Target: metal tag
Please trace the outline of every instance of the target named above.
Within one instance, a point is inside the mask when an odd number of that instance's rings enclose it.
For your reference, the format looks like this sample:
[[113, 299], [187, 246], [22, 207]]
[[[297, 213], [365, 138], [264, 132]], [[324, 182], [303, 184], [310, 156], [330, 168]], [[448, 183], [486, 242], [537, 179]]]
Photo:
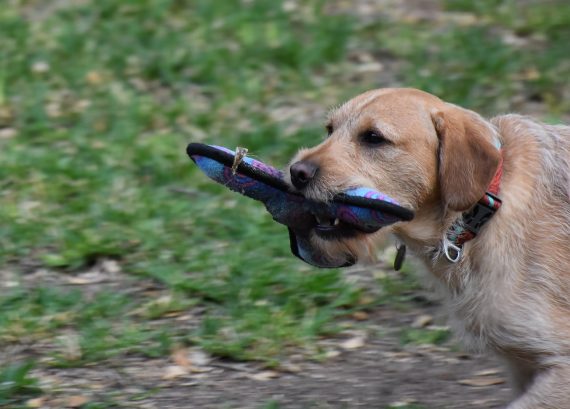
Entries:
[[399, 271], [401, 268], [405, 260], [406, 252], [406, 247], [404, 244], [400, 244], [397, 248], [397, 252], [396, 257], [395, 257], [393, 266], [395, 271]]

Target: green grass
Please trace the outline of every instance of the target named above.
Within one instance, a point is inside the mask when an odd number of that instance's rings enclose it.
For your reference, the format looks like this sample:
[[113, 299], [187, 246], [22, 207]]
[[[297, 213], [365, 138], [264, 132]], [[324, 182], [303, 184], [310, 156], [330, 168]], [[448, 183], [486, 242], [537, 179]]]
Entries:
[[428, 344], [439, 345], [443, 343], [449, 339], [451, 335], [449, 329], [424, 329], [409, 328], [403, 329], [400, 333], [400, 342], [403, 344]]
[[[290, 107], [305, 112], [317, 107], [326, 108], [367, 88], [394, 85], [369, 76], [355, 76], [354, 56], [363, 52], [373, 56], [388, 55], [401, 62], [396, 76], [401, 84], [424, 88], [452, 101], [486, 113], [514, 109], [513, 101], [529, 98], [543, 103], [546, 114], [555, 119], [568, 111], [568, 74], [567, 43], [570, 15], [567, 4], [515, 6], [514, 2], [485, 2], [443, 1], [448, 10], [473, 13], [478, 20], [472, 25], [380, 20], [378, 24], [362, 23], [355, 15], [330, 13], [324, 1], [310, 0], [290, 11], [282, 1], [90, 0], [51, 7], [38, 0], [13, 0], [0, 9], [0, 182], [0, 268], [23, 274], [37, 268], [49, 268], [65, 274], [86, 270], [104, 258], [118, 260], [124, 271], [137, 281], [151, 279], [158, 283], [168, 297], [158, 302], [153, 295], [102, 291], [88, 297], [85, 292], [63, 289], [3, 289], [0, 295], [0, 339], [6, 343], [30, 343], [49, 338], [55, 342], [45, 364], [62, 366], [83, 365], [130, 354], [145, 356], [165, 356], [175, 344], [195, 344], [216, 355], [240, 359], [255, 359], [274, 366], [291, 349], [311, 350], [315, 340], [338, 330], [335, 319], [359, 307], [364, 292], [345, 282], [339, 270], [312, 270], [290, 255], [285, 228], [274, 223], [261, 206], [212, 184], [190, 163], [183, 150], [190, 140], [249, 147], [251, 154], [283, 166], [298, 147], [316, 144], [324, 134], [321, 123], [307, 122], [296, 113], [281, 121], [278, 109]], [[407, 272], [402, 280], [380, 280], [385, 292], [375, 303], [406, 302], [416, 285]], [[191, 310], [198, 306], [206, 310], [197, 330], [186, 330], [161, 322], [172, 312]], [[506, 31], [534, 40], [521, 48], [503, 41], [497, 33]], [[72, 333], [82, 354], [74, 358], [65, 353], [65, 335]]]
[[41, 389], [38, 386], [38, 381], [30, 373], [34, 365], [30, 362], [17, 362], [2, 368], [0, 371], [0, 404], [3, 408], [16, 403], [23, 398], [21, 397], [30, 398], [41, 393]]

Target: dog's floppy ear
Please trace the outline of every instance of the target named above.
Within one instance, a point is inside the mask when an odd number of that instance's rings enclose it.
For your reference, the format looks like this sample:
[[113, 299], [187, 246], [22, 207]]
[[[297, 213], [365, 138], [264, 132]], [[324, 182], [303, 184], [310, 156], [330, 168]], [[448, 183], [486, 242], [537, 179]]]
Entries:
[[457, 211], [463, 211], [468, 209], [481, 199], [496, 173], [500, 160], [500, 153], [493, 143], [493, 131], [490, 125], [475, 113], [450, 105], [430, 113], [440, 142], [439, 155], [439, 170], [440, 188], [443, 201], [447, 208]]

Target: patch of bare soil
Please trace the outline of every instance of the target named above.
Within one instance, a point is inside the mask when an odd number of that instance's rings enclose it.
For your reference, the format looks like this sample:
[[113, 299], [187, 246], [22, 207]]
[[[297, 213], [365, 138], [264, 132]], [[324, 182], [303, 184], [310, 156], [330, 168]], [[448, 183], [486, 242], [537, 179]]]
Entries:
[[[136, 357], [112, 358], [103, 363], [76, 368], [61, 368], [39, 367], [34, 372], [47, 394], [42, 398], [29, 401], [27, 406], [46, 408], [79, 407], [88, 402], [108, 402], [128, 408], [225, 408], [262, 408], [271, 401], [278, 402], [280, 408], [383, 408], [407, 404], [426, 409], [477, 408], [500, 408], [508, 401], [509, 391], [503, 370], [493, 358], [465, 354], [451, 341], [441, 346], [427, 345], [403, 345], [399, 336], [403, 328], [428, 327], [440, 322], [437, 303], [429, 300], [422, 294], [417, 294], [416, 301], [401, 310], [387, 305], [353, 317], [363, 324], [337, 337], [318, 340], [318, 346], [324, 351], [324, 361], [309, 360], [305, 355], [294, 355], [277, 370], [268, 370], [255, 363], [234, 362], [213, 357], [198, 349], [182, 348], [163, 358], [147, 359]], [[40, 282], [52, 286], [76, 286], [88, 297], [104, 289], [135, 294], [149, 289], [153, 284], [142, 280], [134, 282], [112, 260], [104, 260], [85, 273], [70, 276], [42, 269], [30, 274], [22, 284], [26, 286], [36, 285]], [[45, 345], [41, 342], [27, 348], [15, 346], [3, 351], [10, 356], [40, 356], [52, 343], [47, 339]], [[354, 268], [348, 272], [347, 279], [372, 290], [375, 286], [369, 270]], [[171, 319], [172, 325], [181, 325], [176, 319]]]
[[143, 408], [259, 408], [271, 401], [279, 402], [280, 408], [383, 408], [407, 404], [425, 408], [500, 408], [508, 402], [509, 394], [505, 374], [497, 361], [489, 357], [470, 355], [459, 351], [452, 345], [439, 346], [425, 345], [403, 346], [396, 335], [402, 327], [410, 325], [424, 310], [402, 312], [380, 308], [369, 317], [365, 332], [357, 332], [347, 338], [322, 341], [330, 357], [321, 363], [294, 356], [281, 370], [269, 371], [253, 363], [241, 363], [215, 359], [195, 350], [179, 351], [169, 358], [148, 360], [137, 358], [113, 360], [90, 367], [67, 369], [40, 369], [34, 373], [60, 397], [45, 403], [43, 407], [55, 408], [63, 406], [72, 397], [86, 396], [90, 401], [111, 394], [122, 407]]
[[[405, 328], [433, 328], [434, 324], [444, 323], [444, 317], [440, 317], [438, 304], [419, 291], [412, 302], [400, 309], [390, 305], [380, 306], [371, 311], [357, 313], [351, 318], [363, 322], [355, 327], [352, 319], [348, 329], [336, 337], [319, 340], [317, 344], [323, 352], [323, 361], [310, 360], [304, 354], [293, 355], [277, 370], [268, 370], [256, 363], [230, 361], [213, 357], [198, 349], [182, 348], [163, 358], [120, 357], [78, 368], [53, 368], [41, 365], [33, 371], [47, 395], [28, 402], [28, 406], [49, 409], [80, 406], [88, 402], [107, 402], [127, 408], [202, 408], [209, 409], [244, 408], [262, 408], [273, 400], [282, 408], [382, 408], [404, 405], [425, 409], [480, 408], [500, 408], [508, 402], [509, 392], [506, 376], [498, 361], [490, 357], [465, 354], [452, 340], [440, 346], [403, 344], [400, 335]], [[85, 272], [72, 275], [41, 269], [26, 275], [20, 284], [29, 287], [44, 285], [60, 288], [70, 286], [80, 289], [86, 298], [104, 290], [130, 293], [134, 296], [140, 291], [161, 291], [154, 283], [144, 280], [136, 280], [121, 272], [120, 266], [111, 260], [103, 260]], [[0, 358], [41, 356], [52, 347], [52, 339], [3, 349]], [[347, 272], [347, 280], [373, 291], [377, 288], [370, 270], [356, 267]], [[174, 325], [189, 325], [173, 318], [168, 320]], [[389, 265], [383, 261], [379, 266], [385, 272]], [[3, 276], [3, 283], [10, 283], [10, 276]]]

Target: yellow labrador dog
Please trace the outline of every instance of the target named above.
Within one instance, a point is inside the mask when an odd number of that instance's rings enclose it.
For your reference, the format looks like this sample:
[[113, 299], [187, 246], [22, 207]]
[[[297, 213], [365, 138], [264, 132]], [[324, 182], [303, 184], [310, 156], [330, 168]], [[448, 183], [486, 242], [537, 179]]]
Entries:
[[[292, 186], [314, 200], [327, 200], [335, 193], [357, 186], [372, 187], [391, 196], [417, 213], [414, 220], [385, 227], [422, 259], [444, 293], [453, 328], [469, 347], [492, 350], [505, 361], [511, 373], [516, 395], [508, 409], [570, 409], [570, 127], [546, 125], [524, 116], [506, 115], [487, 120], [476, 113], [443, 101], [432, 95], [415, 89], [379, 89], [359, 95], [333, 111], [327, 124], [328, 138], [316, 147], [301, 150], [292, 161], [287, 173]], [[317, 252], [333, 265], [369, 258], [378, 235], [361, 232], [350, 226], [316, 225], [310, 236], [310, 251]]]

